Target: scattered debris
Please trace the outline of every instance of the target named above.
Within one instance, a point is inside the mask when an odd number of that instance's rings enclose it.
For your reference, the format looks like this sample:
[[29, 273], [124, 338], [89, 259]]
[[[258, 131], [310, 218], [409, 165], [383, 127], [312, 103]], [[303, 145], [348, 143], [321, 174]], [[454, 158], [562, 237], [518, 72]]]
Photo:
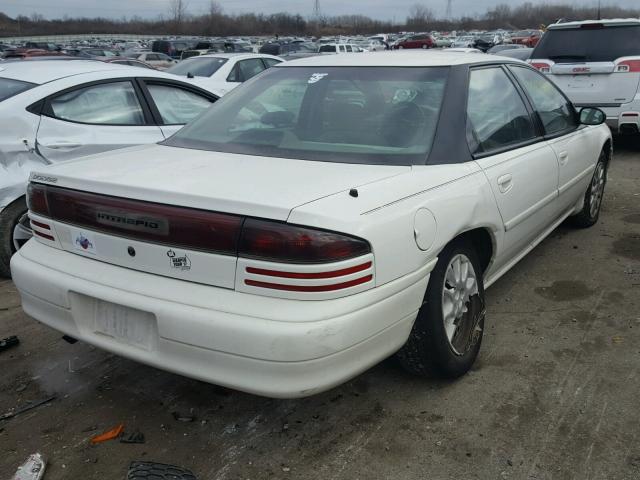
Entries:
[[12, 480], [39, 480], [43, 478], [46, 467], [46, 459], [41, 453], [35, 453], [30, 455], [27, 459], [17, 470]]
[[135, 431], [130, 433], [124, 433], [120, 439], [120, 443], [133, 444], [145, 444], [145, 437], [143, 433], [138, 430]]
[[23, 406], [7, 412], [1, 415], [0, 416], [0, 421], [7, 420], [12, 418], [22, 413], [26, 412], [30, 410], [46, 404], [52, 401], [58, 397], [54, 395], [38, 401], [31, 402]]
[[91, 438], [90, 443], [94, 445], [108, 441], [119, 437], [122, 433], [124, 429], [124, 424], [120, 424], [112, 429], [104, 433]]
[[194, 414], [193, 416], [193, 411], [190, 411], [190, 414], [186, 415], [180, 413], [176, 411], [172, 412], [172, 414], [175, 420], [186, 423], [195, 421], [196, 418]]
[[624, 342], [624, 339], [621, 335], [617, 335], [612, 337], [612, 343], [616, 344], [620, 344]]
[[86, 433], [94, 431], [96, 431], [98, 427], [94, 425], [91, 425], [81, 430], [82, 433]]
[[22, 384], [18, 386], [15, 391], [16, 393], [20, 393], [24, 391], [28, 386], [28, 384]]
[[19, 338], [16, 336], [11, 336], [0, 340], [0, 352], [2, 352], [16, 346], [20, 343]]
[[151, 477], [158, 480], [197, 480], [194, 474], [190, 471], [181, 467], [170, 465], [151, 462], [134, 461], [130, 465], [126, 480], [145, 480]]

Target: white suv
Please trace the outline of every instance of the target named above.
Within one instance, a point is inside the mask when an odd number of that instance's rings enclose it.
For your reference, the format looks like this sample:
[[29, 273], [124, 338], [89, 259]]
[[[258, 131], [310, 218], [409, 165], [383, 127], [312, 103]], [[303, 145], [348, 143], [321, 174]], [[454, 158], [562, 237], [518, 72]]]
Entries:
[[586, 106], [597, 107], [603, 110], [607, 116], [607, 123], [614, 132], [627, 133], [638, 133], [640, 125], [640, 94], [638, 90], [640, 81], [640, 19], [618, 19], [564, 23], [551, 25], [533, 52], [529, 62], [556, 83], [572, 101], [576, 107]]

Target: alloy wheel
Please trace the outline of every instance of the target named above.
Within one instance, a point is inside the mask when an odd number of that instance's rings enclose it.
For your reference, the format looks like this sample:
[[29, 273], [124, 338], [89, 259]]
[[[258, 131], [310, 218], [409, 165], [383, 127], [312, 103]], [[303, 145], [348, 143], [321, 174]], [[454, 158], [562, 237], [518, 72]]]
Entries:
[[605, 180], [605, 167], [603, 162], [599, 162], [596, 167], [592, 180], [591, 186], [590, 205], [590, 214], [593, 219], [596, 216], [600, 208], [604, 192]]
[[479, 297], [478, 282], [473, 265], [469, 258], [461, 253], [452, 258], [447, 267], [442, 292], [442, 308], [445, 333], [451, 347], [456, 355], [464, 355], [474, 344], [480, 333], [479, 319], [481, 319], [482, 303]]

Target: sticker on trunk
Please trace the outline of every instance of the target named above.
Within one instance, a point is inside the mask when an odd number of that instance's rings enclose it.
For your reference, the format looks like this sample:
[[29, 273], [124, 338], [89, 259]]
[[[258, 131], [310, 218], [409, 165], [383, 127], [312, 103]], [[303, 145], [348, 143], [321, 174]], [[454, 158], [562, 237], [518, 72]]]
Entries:
[[71, 239], [74, 249], [93, 255], [97, 254], [96, 246], [96, 242], [95, 235], [91, 232], [73, 228], [70, 228]]
[[191, 268], [191, 262], [186, 254], [179, 255], [171, 249], [167, 251], [167, 255], [169, 258], [170, 263], [170, 267], [175, 270], [185, 271], [189, 271]]

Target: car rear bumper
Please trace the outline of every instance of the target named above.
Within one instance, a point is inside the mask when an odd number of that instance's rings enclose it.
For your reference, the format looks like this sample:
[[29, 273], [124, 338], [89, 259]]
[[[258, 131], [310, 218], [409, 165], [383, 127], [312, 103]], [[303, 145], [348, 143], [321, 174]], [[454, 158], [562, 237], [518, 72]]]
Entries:
[[[59, 331], [116, 354], [182, 375], [256, 394], [283, 398], [307, 396], [330, 388], [351, 378], [395, 352], [406, 341], [422, 301], [433, 262], [397, 280], [362, 293], [334, 300], [314, 301], [289, 300], [258, 296], [144, 273], [108, 264], [51, 248], [32, 240], [12, 258], [12, 277], [21, 295], [24, 311], [30, 316]], [[148, 328], [141, 343], [132, 342], [127, 336], [119, 337], [103, 333], [104, 305], [125, 310], [126, 322], [136, 322], [139, 316]], [[134, 325], [125, 324], [124, 329], [133, 329]]]

